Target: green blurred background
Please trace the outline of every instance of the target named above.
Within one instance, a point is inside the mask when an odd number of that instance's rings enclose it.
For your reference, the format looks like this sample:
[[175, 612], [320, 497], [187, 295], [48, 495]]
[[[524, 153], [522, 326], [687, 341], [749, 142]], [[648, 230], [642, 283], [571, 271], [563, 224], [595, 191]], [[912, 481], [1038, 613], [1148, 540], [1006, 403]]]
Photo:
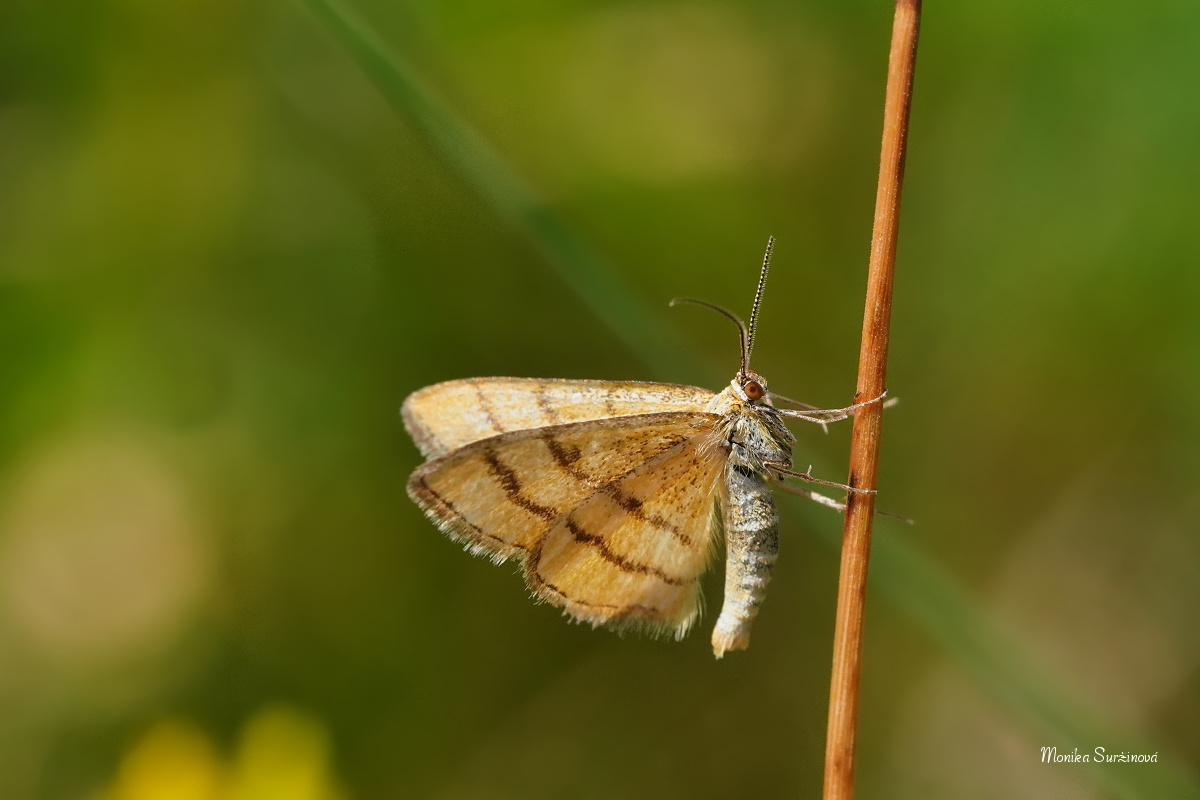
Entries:
[[[779, 391], [828, 407], [847, 403], [853, 391], [876, 170], [891, 4], [841, 0], [723, 2], [355, 1], [358, 28], [341, 7], [280, 3], [7, 0], [0, 9], [0, 798], [210, 799], [237, 798], [816, 797], [820, 786], [840, 519], [825, 509], [783, 499], [783, 552], [751, 649], [714, 663], [707, 642], [711, 618], [680, 644], [570, 626], [552, 607], [533, 605], [514, 570], [469, 557], [426, 522], [402, 488], [419, 459], [396, 413], [407, 392], [442, 379], [489, 375], [667, 380], [721, 387], [736, 367], [736, 343], [728, 323], [698, 309], [667, 310], [672, 296], [702, 297], [746, 313], [767, 234], [779, 237], [754, 363]], [[1200, 246], [1197, 242], [1200, 4], [1018, 2], [927, 4], [919, 59], [896, 287], [889, 389], [904, 401], [886, 417], [880, 503], [919, 524], [878, 523], [863, 676], [859, 773], [861, 798], [1171, 798], [1200, 796], [1200, 448]], [[835, 480], [844, 474], [849, 427], [798, 429], [797, 462]], [[1042, 747], [1160, 753], [1155, 764], [1040, 764]], [[710, 607], [719, 601], [720, 569], [705, 584]]]

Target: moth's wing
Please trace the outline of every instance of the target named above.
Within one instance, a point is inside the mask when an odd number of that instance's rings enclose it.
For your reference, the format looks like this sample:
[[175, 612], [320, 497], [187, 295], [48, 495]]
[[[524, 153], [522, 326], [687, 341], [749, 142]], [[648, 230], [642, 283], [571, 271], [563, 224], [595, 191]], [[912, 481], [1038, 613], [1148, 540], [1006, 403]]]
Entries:
[[725, 453], [713, 442], [720, 416], [696, 412], [672, 412], [588, 421], [502, 434], [465, 446], [419, 467], [408, 481], [408, 494], [444, 532], [476, 554], [486, 554], [499, 563], [513, 556], [523, 560], [529, 588], [577, 618], [595, 624], [638, 624], [682, 634], [698, 613], [697, 579], [706, 566], [711, 545], [714, 496]]
[[713, 392], [697, 387], [658, 383], [574, 380], [500, 378], [478, 378], [444, 382], [417, 390], [403, 402], [402, 415], [406, 428], [426, 458], [436, 458], [475, 441], [509, 432], [606, 418], [678, 411], [701, 411], [713, 396]]
[[527, 582], [538, 595], [563, 608], [571, 616], [594, 625], [632, 626], [682, 637], [698, 617], [701, 609], [699, 579], [708, 565], [716, 533], [715, 497], [727, 458], [713, 418], [706, 433], [691, 437], [668, 449], [600, 489], [557, 520], [537, 542], [524, 562]]
[[719, 418], [711, 414], [674, 412], [595, 420], [507, 433], [469, 444], [417, 468], [408, 481], [408, 493], [438, 527], [476, 553], [487, 554], [498, 562], [528, 553], [551, 526], [593, 494], [681, 444], [710, 430]]

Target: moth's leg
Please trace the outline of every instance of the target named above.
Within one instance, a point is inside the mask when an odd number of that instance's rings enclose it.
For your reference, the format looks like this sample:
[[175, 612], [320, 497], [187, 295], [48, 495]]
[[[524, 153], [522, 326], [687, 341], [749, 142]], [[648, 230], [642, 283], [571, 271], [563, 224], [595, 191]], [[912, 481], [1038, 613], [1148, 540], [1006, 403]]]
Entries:
[[877, 490], [862, 489], [831, 481], [820, 479], [811, 475], [811, 465], [808, 471], [798, 472], [789, 469], [787, 464], [767, 461], [763, 464], [770, 470], [779, 475], [793, 477], [810, 483], [814, 483], [851, 492], [865, 494], [875, 494]]
[[[846, 504], [814, 491], [795, 486], [786, 482], [781, 474], [774, 478], [773, 485], [783, 491], [797, 495], [842, 512], [846, 511]], [[914, 520], [891, 512], [875, 509], [874, 514], [887, 517], [901, 521], [909, 525], [915, 525]], [[835, 484], [831, 484], [843, 488], [850, 488]], [[867, 491], [859, 489], [860, 494]], [[829, 482], [816, 481], [825, 484]]]
[[782, 476], [776, 476], [773, 485], [777, 488], [789, 493], [797, 495], [842, 512], [846, 510], [846, 504], [835, 499], [819, 493], [815, 491], [806, 489], [787, 483]]
[[773, 391], [768, 391], [768, 395], [773, 402], [778, 401], [786, 403], [808, 411], [822, 411], [818, 406], [806, 403], [777, 393]]
[[[786, 417], [799, 419], [820, 424], [824, 427], [827, 423], [843, 420], [853, 416], [855, 410], [880, 401], [886, 396], [886, 392], [875, 398], [840, 409], [818, 409], [809, 407], [805, 410], [783, 409], [775, 409], [779, 414]], [[889, 408], [895, 405], [899, 401], [896, 399], [885, 401], [882, 407]]]
[[[786, 403], [809, 412], [820, 414], [821, 413], [828, 413], [832, 411], [841, 411], [847, 409], [822, 409], [818, 406], [801, 401], [795, 399], [769, 390], [768, 394], [773, 403], [776, 401]], [[886, 401], [885, 408], [892, 407], [899, 402], [899, 398], [893, 398]], [[876, 401], [885, 396], [887, 392], [871, 401], [867, 401], [857, 405], [865, 405]], [[853, 405], [850, 409], [857, 407]]]

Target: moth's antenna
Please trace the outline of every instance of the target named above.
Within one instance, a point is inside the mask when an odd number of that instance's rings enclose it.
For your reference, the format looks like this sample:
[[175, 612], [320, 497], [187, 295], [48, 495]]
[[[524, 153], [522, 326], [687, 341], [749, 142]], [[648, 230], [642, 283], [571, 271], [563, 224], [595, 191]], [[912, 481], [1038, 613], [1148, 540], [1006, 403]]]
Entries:
[[744, 375], [748, 364], [750, 337], [745, 323], [736, 315], [722, 307], [703, 300], [692, 298], [675, 298], [670, 301], [669, 306], [673, 307], [680, 303], [689, 303], [708, 308], [719, 313], [729, 319], [737, 326], [739, 333], [742, 369], [739, 375]]
[[742, 373], [746, 374], [749, 364], [749, 358], [753, 347], [757, 321], [770, 264], [770, 260], [775, 240], [774, 236], [769, 236], [751, 312], [749, 327], [747, 337], [748, 341], [744, 347], [743, 356]]

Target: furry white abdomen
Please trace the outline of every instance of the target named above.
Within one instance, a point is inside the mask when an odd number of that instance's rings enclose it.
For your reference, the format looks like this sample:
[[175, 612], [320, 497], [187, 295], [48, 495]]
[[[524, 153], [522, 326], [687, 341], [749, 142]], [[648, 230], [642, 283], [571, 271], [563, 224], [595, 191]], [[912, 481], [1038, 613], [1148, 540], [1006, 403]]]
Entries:
[[765, 481], [761, 475], [747, 466], [730, 463], [726, 469], [722, 501], [727, 556], [723, 607], [714, 629], [712, 639], [714, 653], [719, 659], [727, 651], [748, 648], [751, 625], [765, 597], [766, 591], [778, 553], [778, 514]]

